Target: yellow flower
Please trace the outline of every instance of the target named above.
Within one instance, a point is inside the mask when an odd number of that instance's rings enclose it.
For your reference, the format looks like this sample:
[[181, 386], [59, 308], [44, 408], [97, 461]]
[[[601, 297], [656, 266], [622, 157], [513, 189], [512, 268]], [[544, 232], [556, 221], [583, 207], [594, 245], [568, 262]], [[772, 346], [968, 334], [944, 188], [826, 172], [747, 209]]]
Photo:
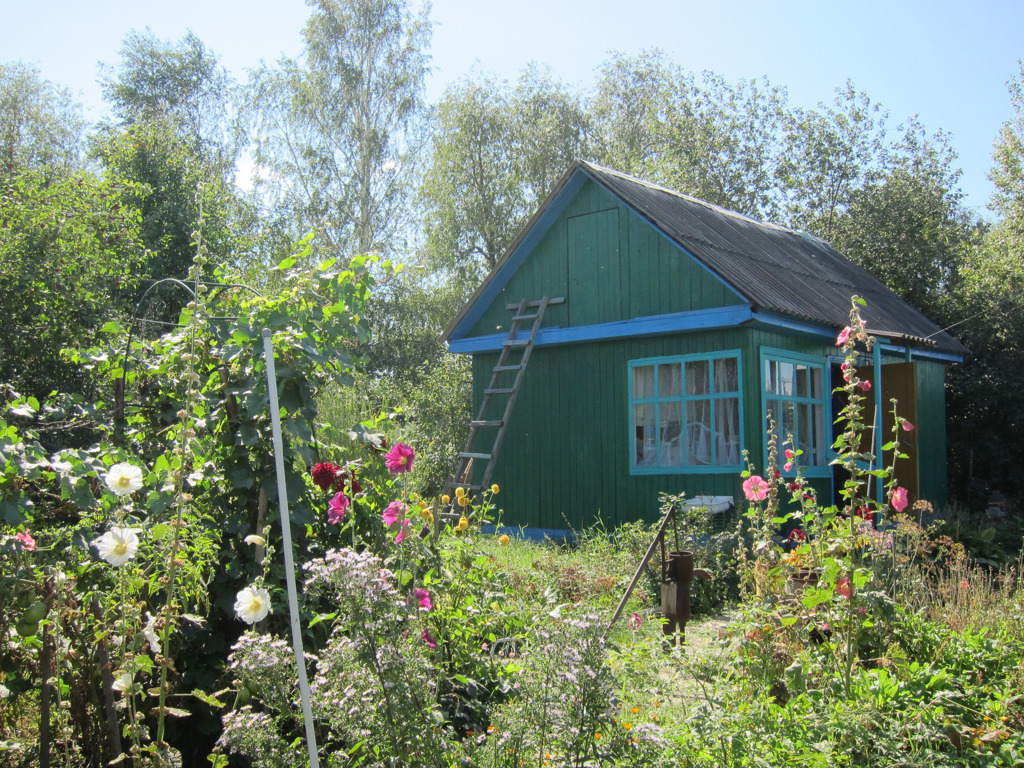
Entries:
[[499, 544], [504, 547], [504, 546], [508, 546], [510, 542], [510, 538], [507, 534], [502, 534], [498, 539]]
[[491, 486], [491, 490], [492, 494], [498, 494], [499, 492], [499, 488], [498, 484], [494, 484]]
[[442, 503], [446, 505], [450, 503], [451, 499], [449, 495], [446, 494], [441, 497]]
[[464, 531], [468, 529], [469, 525], [468, 519], [464, 516], [460, 518], [457, 526], [460, 531]]
[[468, 497], [464, 495], [458, 497], [458, 503], [462, 508], [468, 505], [469, 501]]
[[423, 506], [420, 513], [425, 522], [430, 523], [434, 523], [434, 516], [431, 510]]
[[456, 488], [456, 497], [459, 498], [463, 498], [466, 494], [465, 489], [461, 486]]

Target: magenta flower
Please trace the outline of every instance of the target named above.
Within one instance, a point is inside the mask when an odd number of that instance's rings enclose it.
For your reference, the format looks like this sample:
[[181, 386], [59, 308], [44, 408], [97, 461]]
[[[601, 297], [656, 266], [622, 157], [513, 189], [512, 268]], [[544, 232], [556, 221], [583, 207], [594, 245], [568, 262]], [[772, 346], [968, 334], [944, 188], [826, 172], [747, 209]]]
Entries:
[[629, 628], [634, 629], [639, 629], [642, 625], [643, 619], [639, 613], [634, 612], [628, 621]]
[[410, 526], [409, 520], [407, 518], [408, 510], [405, 504], [400, 501], [393, 501], [387, 508], [383, 514], [383, 520], [386, 526], [390, 528], [399, 523], [400, 529], [396, 537], [396, 542], [401, 544]]
[[842, 330], [837, 338], [836, 346], [843, 346], [848, 340], [853, 330], [849, 325]]
[[904, 431], [912, 431], [915, 429], [915, 425], [906, 419], [902, 419], [901, 426]]
[[402, 442], [398, 442], [385, 454], [385, 462], [388, 470], [393, 474], [405, 473], [412, 470], [415, 454], [414, 449]]
[[908, 505], [907, 490], [902, 487], [897, 487], [892, 491], [891, 498], [892, 507], [898, 512], [904, 511]]
[[420, 607], [429, 611], [432, 609], [432, 605], [429, 592], [428, 590], [416, 588], [415, 595]]
[[428, 630], [424, 630], [422, 634], [422, 638], [425, 643], [431, 648], [436, 647], [436, 642], [430, 634]]
[[861, 389], [866, 392], [870, 390], [872, 385], [871, 385], [870, 381], [864, 380], [859, 382], [857, 386]]
[[328, 519], [328, 523], [333, 525], [341, 522], [350, 503], [349, 499], [344, 492], [338, 492], [329, 503]]
[[25, 531], [26, 532], [20, 532], [14, 535], [14, 540], [18, 542], [24, 550], [34, 550], [36, 546], [36, 542], [29, 532]]
[[750, 501], [758, 501], [763, 500], [767, 496], [769, 488], [767, 481], [763, 478], [756, 475], [752, 475], [742, 484], [742, 488], [746, 497]]

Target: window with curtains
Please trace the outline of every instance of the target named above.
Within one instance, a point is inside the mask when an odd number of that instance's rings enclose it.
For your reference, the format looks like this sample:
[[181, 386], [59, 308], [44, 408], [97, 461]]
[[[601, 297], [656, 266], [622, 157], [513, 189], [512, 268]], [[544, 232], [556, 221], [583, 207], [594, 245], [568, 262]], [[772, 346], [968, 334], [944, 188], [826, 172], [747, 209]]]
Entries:
[[780, 454], [785, 448], [794, 447], [803, 451], [798, 460], [800, 465], [812, 475], [827, 471], [826, 440], [826, 421], [828, 417], [826, 407], [825, 361], [774, 350], [762, 350], [764, 414], [766, 429], [769, 417], [774, 421], [774, 429]]
[[635, 473], [697, 472], [717, 469], [734, 470], [741, 466], [741, 433], [740, 364], [738, 351], [631, 361], [629, 365], [630, 403], [631, 469]]

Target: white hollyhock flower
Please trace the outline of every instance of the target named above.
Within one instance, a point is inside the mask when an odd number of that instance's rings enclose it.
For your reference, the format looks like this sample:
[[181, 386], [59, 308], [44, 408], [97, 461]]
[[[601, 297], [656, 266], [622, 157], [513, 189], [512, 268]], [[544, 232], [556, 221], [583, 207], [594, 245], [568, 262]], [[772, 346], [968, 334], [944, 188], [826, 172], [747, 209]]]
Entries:
[[147, 622], [142, 631], [149, 644], [152, 653], [157, 654], [161, 654], [161, 647], [158, 635], [155, 630], [155, 618], [146, 612]]
[[123, 462], [112, 466], [106, 475], [105, 482], [108, 488], [119, 497], [130, 494], [142, 488], [143, 484], [143, 477], [142, 470], [138, 467], [129, 463]]
[[120, 566], [136, 555], [140, 543], [136, 533], [142, 529], [114, 527], [91, 543], [97, 548], [100, 558], [115, 566]]
[[253, 534], [245, 537], [245, 543], [262, 547], [266, 545], [265, 539], [261, 536]]
[[133, 675], [127, 671], [122, 671], [114, 681], [112, 685], [112, 689], [123, 693], [130, 690], [133, 683]]
[[271, 610], [270, 596], [268, 591], [264, 588], [251, 585], [238, 592], [234, 608], [239, 618], [251, 625], [263, 619]]

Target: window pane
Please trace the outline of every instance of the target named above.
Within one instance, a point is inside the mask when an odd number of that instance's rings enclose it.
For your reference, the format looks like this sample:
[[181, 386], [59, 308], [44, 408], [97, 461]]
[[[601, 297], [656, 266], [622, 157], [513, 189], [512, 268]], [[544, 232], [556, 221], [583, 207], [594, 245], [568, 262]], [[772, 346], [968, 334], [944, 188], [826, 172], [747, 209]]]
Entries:
[[634, 422], [635, 436], [634, 461], [636, 466], [654, 466], [656, 459], [656, 432], [655, 419], [656, 407], [654, 403], [634, 404]]
[[654, 365], [647, 366], [637, 366], [633, 368], [633, 397], [637, 399], [646, 398], [650, 398], [654, 396]]
[[807, 366], [803, 365], [796, 365], [796, 393], [798, 397], [809, 397], [810, 390], [809, 371]]
[[822, 388], [822, 369], [816, 367], [811, 369], [811, 398], [818, 399], [822, 398], [823, 389]]
[[658, 366], [658, 397], [672, 397], [681, 395], [681, 367], [679, 363], [673, 364], [663, 364]]
[[813, 466], [822, 466], [826, 464], [825, 455], [825, 442], [824, 438], [825, 428], [823, 406], [820, 404], [814, 404], [811, 408], [811, 426]]
[[686, 362], [686, 393], [689, 395], [702, 395], [710, 393], [710, 375], [709, 362], [705, 360]]
[[810, 405], [802, 403], [797, 406], [797, 411], [799, 419], [799, 432], [796, 436], [799, 449], [804, 450], [804, 457], [813, 457], [814, 453], [813, 438], [812, 428], [813, 424], [810, 414]]
[[740, 435], [739, 402], [738, 398], [723, 398], [716, 401], [715, 406], [716, 448], [716, 465], [739, 465], [741, 460]]
[[719, 393], [734, 392], [738, 392], [738, 360], [735, 358], [723, 358], [714, 361], [714, 392]]
[[711, 463], [712, 455], [711, 408], [711, 400], [695, 400], [687, 403], [687, 463], [693, 465], [707, 465]]
[[794, 384], [795, 372], [795, 368], [794, 364], [785, 362], [778, 362], [779, 371], [778, 392], [784, 396], [793, 396], [795, 389]]
[[779, 446], [790, 438], [790, 435], [797, 436], [795, 403], [791, 401], [784, 401], [780, 403], [782, 416], [781, 422], [779, 426], [780, 430], [780, 439]]
[[765, 392], [769, 394], [778, 394], [778, 366], [777, 362], [770, 360], [766, 360], [764, 377], [765, 385]]
[[659, 465], [664, 466], [682, 466], [682, 411], [681, 402], [660, 403], [659, 410], [661, 450]]

